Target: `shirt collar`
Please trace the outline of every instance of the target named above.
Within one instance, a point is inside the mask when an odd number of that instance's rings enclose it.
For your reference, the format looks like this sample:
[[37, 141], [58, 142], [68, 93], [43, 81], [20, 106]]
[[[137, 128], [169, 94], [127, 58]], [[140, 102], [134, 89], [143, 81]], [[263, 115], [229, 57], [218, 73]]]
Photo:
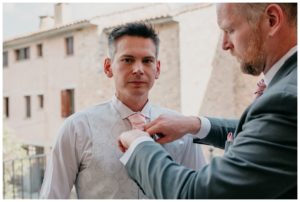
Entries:
[[[137, 112], [135, 112], [133, 111], [123, 103], [114, 95], [112, 99], [112, 104], [114, 108], [118, 111], [121, 116], [122, 119], [124, 119], [133, 114]], [[150, 112], [151, 106], [148, 100], [146, 104], [144, 107], [141, 112], [146, 118], [150, 119]]]
[[285, 61], [293, 55], [297, 50], [297, 45], [292, 48], [282, 57], [276, 62], [264, 76], [265, 77], [264, 80], [267, 86], [269, 84], [275, 75], [283, 65]]

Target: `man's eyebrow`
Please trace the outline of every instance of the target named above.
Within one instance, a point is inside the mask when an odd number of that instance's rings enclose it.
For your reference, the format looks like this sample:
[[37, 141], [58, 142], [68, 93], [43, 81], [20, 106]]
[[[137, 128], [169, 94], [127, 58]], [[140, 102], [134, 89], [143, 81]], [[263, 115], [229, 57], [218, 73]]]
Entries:
[[226, 24], [222, 24], [218, 27], [220, 27], [220, 29], [224, 30], [229, 29], [231, 25], [227, 23]]
[[[120, 58], [136, 58], [134, 56], [125, 54], [126, 55], [121, 55]], [[153, 56], [150, 55], [148, 56], [143, 57], [143, 59], [154, 59], [157, 57]]]
[[221, 25], [220, 23], [219, 25], [220, 29], [226, 30], [224, 29], [229, 29], [233, 26], [233, 22], [226, 20], [228, 21], [222, 21]]
[[155, 59], [155, 56], [146, 56], [143, 58], [150, 59]]
[[127, 57], [134, 58], [134, 56], [130, 55], [128, 55], [124, 54], [126, 55], [121, 55], [121, 57], [126, 57], [129, 58]]

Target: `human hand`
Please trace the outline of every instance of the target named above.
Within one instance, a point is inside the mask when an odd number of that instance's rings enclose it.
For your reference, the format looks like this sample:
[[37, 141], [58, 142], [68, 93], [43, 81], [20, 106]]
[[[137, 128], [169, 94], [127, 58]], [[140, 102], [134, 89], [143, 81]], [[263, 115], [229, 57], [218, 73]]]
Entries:
[[143, 131], [136, 129], [128, 131], [122, 133], [118, 138], [118, 145], [120, 150], [124, 153], [137, 138], [145, 136], [149, 136], [149, 134]]
[[156, 142], [163, 144], [174, 141], [175, 140], [180, 138], [184, 135], [188, 133], [194, 134], [198, 132], [201, 128], [201, 124], [200, 120], [196, 117], [179, 115], [160, 115], [158, 118], [151, 122], [145, 125], [145, 131], [149, 133], [152, 136], [158, 133], [160, 137]]

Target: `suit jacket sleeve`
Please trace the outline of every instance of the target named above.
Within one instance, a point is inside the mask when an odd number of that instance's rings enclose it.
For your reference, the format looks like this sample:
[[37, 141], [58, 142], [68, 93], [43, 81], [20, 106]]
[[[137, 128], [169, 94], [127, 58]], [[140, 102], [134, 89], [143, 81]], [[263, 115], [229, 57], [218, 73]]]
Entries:
[[164, 151], [160, 145], [153, 142], [145, 142], [137, 146], [133, 154], [127, 163], [126, 168], [129, 174], [144, 190], [148, 197], [153, 198], [275, 198], [285, 193], [297, 185], [297, 94], [286, 91], [281, 91], [278, 93], [271, 93], [267, 96], [263, 96], [253, 104], [246, 117], [241, 130], [231, 146], [223, 157], [215, 157], [210, 164], [199, 170], [195, 171], [176, 164], [168, 154]]
[[209, 134], [205, 138], [197, 140], [197, 143], [202, 143], [212, 145], [219, 148], [224, 149], [225, 145], [225, 142], [227, 138], [227, 134], [230, 132], [234, 133], [235, 130], [238, 123], [238, 120], [216, 119], [218, 118], [208, 118], [211, 124], [211, 128]]

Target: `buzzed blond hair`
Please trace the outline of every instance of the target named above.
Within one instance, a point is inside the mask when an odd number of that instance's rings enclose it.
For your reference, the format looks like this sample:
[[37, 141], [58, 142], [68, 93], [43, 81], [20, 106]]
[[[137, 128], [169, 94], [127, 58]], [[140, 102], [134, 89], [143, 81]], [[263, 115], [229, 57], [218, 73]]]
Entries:
[[[236, 4], [239, 13], [246, 17], [246, 18], [249, 22], [250, 23], [256, 23], [261, 15], [264, 11], [266, 7], [273, 3], [238, 3], [240, 4]], [[289, 23], [292, 25], [297, 27], [297, 3], [274, 3], [280, 6], [287, 17]]]

